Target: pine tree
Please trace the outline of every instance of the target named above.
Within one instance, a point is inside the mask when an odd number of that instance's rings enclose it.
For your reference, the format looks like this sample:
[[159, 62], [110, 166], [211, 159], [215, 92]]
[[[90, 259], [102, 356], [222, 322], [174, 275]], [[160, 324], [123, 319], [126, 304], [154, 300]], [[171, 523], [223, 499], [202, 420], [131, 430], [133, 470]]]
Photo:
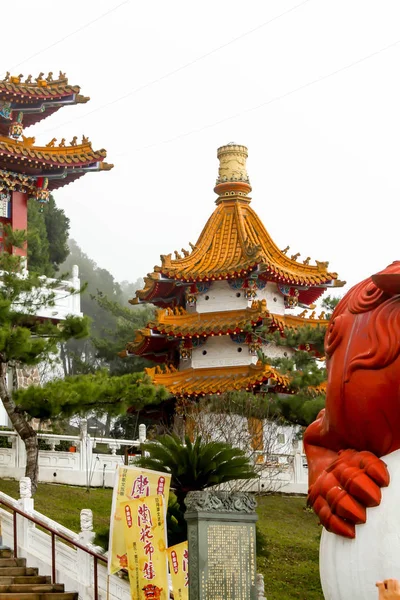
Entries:
[[48, 203], [43, 206], [39, 205], [36, 200], [32, 199], [28, 200], [28, 232], [27, 236], [28, 248], [28, 269], [40, 275], [45, 275], [48, 277], [54, 277], [59, 267], [66, 259], [69, 253], [68, 243], [67, 245], [69, 230], [69, 220], [65, 215], [64, 211], [57, 207], [53, 196], [50, 195]]
[[[275, 419], [279, 418], [288, 423], [306, 426], [315, 420], [319, 412], [325, 405], [325, 386], [327, 375], [325, 365], [324, 340], [326, 332], [326, 326], [320, 326], [314, 327], [307, 324], [295, 330], [287, 328], [283, 333], [278, 332], [268, 333], [268, 325], [254, 331], [250, 328], [249, 333], [268, 343], [290, 349], [286, 356], [274, 358], [268, 356], [268, 345], [265, 353], [259, 351], [259, 357], [263, 363], [274, 367], [281, 373], [288, 377], [290, 385], [290, 394], [284, 394], [266, 393], [265, 398], [269, 405], [268, 410], [269, 414], [273, 413]], [[325, 317], [328, 321], [341, 298], [328, 296], [322, 300], [322, 306], [326, 312]]]
[[[87, 318], [69, 317], [58, 325], [50, 320], [38, 320], [35, 315], [41, 309], [55, 306], [55, 290], [61, 283], [57, 280], [48, 281], [34, 272], [25, 271], [25, 261], [22, 257], [4, 252], [0, 252], [0, 396], [12, 425], [25, 444], [27, 455], [26, 476], [31, 477], [33, 490], [36, 490], [38, 470], [38, 445], [36, 433], [29, 422], [29, 416], [15, 404], [15, 391], [7, 384], [14, 370], [25, 365], [35, 365], [47, 359], [56, 351], [58, 342], [74, 338], [79, 338], [88, 335], [88, 323]], [[26, 239], [25, 232], [17, 231], [13, 232], [10, 227], [5, 226], [6, 247], [23, 247]], [[68, 289], [67, 294], [77, 293], [76, 289]]]
[[100, 370], [93, 374], [71, 376], [49, 382], [41, 387], [31, 386], [26, 389], [18, 390], [15, 395], [15, 402], [19, 409], [34, 418], [47, 419], [62, 419], [78, 415], [85, 416], [89, 413], [114, 415], [125, 414], [133, 404], [138, 409], [152, 404], [157, 405], [167, 398], [169, 394], [163, 387], [154, 385], [145, 373], [134, 373], [111, 377], [106, 370]]

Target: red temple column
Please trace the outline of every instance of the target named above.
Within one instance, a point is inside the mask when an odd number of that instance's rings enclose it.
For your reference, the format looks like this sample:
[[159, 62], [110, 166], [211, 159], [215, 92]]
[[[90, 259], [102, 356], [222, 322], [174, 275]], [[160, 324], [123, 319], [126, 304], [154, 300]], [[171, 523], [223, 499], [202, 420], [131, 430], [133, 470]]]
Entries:
[[[13, 231], [18, 230], [23, 230], [27, 231], [27, 208], [28, 194], [20, 192], [12, 192], [11, 211], [11, 224]], [[19, 248], [13, 247], [12, 253], [16, 255], [23, 256], [27, 256], [27, 248], [25, 243], [24, 248]]]

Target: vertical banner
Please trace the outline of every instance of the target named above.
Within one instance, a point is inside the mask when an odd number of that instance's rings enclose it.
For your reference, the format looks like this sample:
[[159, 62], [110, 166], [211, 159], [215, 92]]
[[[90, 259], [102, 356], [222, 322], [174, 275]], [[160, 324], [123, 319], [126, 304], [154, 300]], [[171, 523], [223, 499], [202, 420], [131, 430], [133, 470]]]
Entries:
[[123, 568], [127, 568], [128, 565], [124, 535], [123, 514], [121, 507], [121, 503], [140, 498], [150, 496], [163, 495], [167, 505], [168, 501], [171, 475], [165, 473], [148, 470], [132, 466], [118, 467], [113, 493], [110, 526], [109, 546], [108, 553], [108, 573], [113, 574]]
[[169, 600], [169, 591], [166, 546], [165, 502], [162, 495], [137, 498], [129, 502], [124, 502], [120, 504], [123, 514], [123, 520], [131, 594], [132, 600]]
[[172, 586], [175, 600], [188, 600], [188, 589], [189, 584], [188, 573], [188, 542], [186, 541], [167, 549]]

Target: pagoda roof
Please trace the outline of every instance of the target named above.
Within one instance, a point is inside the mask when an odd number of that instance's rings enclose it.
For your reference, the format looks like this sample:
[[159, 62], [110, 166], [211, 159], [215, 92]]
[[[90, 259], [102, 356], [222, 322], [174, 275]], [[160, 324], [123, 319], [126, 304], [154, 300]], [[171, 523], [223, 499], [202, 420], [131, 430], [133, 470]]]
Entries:
[[252, 306], [247, 308], [234, 310], [202, 313], [194, 312], [188, 312], [184, 309], [180, 308], [178, 314], [171, 310], [158, 310], [156, 316], [156, 320], [148, 324], [148, 327], [160, 333], [181, 337], [206, 334], [205, 335], [224, 333], [242, 329], [250, 323], [255, 324], [264, 318], [269, 316], [265, 302], [259, 301], [255, 301]]
[[191, 368], [179, 371], [169, 367], [165, 373], [158, 367], [146, 369], [146, 373], [150, 376], [155, 384], [164, 386], [176, 397], [200, 396], [210, 394], [218, 394], [234, 390], [250, 390], [271, 379], [274, 387], [289, 393], [289, 379], [272, 367], [259, 363], [240, 366], [195, 369]]
[[24, 115], [24, 127], [28, 127], [51, 115], [64, 105], [86, 103], [90, 98], [80, 95], [80, 86], [70, 85], [65, 74], [60, 72], [58, 79], [54, 80], [52, 72], [45, 78], [44, 73], [40, 73], [38, 77], [33, 79], [29, 74], [23, 82], [23, 75], [12, 76], [8, 73], [5, 79], [0, 82], [0, 133], [7, 135], [9, 123], [12, 116], [8, 114], [9, 110], [17, 112], [22, 111]]
[[157, 312], [155, 320], [148, 323], [147, 327], [137, 331], [134, 340], [126, 345], [126, 354], [132, 354], [149, 357], [156, 362], [165, 362], [170, 346], [181, 339], [193, 339], [202, 337], [228, 335], [241, 332], [250, 324], [254, 326], [266, 320], [269, 324], [270, 329], [282, 331], [286, 329], [297, 329], [305, 325], [309, 325], [313, 327], [326, 327], [330, 321], [324, 319], [314, 318], [305, 319], [299, 316], [271, 314], [267, 309], [265, 301], [254, 301], [251, 308], [226, 311], [202, 313], [189, 313], [180, 308], [178, 312], [162, 310]]
[[340, 286], [345, 284], [337, 280], [337, 274], [328, 270], [328, 262], [316, 261], [316, 265], [309, 265], [309, 258], [302, 262], [295, 260], [299, 255], [288, 256], [276, 246], [257, 214], [249, 205], [250, 198], [237, 196], [233, 199], [221, 201], [206, 224], [197, 242], [190, 252], [182, 250], [184, 257], [175, 251], [175, 260], [171, 254], [161, 256], [161, 266], [156, 266], [153, 272], [146, 277], [144, 289], [136, 292], [136, 299], [130, 302], [154, 301], [154, 297], [162, 295], [163, 283], [209, 281], [242, 277], [256, 270], [270, 280], [284, 284], [323, 288], [334, 285]]
[[23, 140], [19, 141], [0, 136], [0, 169], [15, 174], [22, 174], [29, 177], [48, 177], [48, 190], [57, 189], [75, 180], [89, 171], [109, 170], [114, 166], [104, 162], [107, 152], [103, 149], [94, 152], [91, 144], [87, 138], [83, 138], [82, 143], [78, 145], [76, 136], [70, 145], [66, 147], [64, 139], [56, 148], [54, 139], [46, 146], [34, 146], [35, 138], [27, 138], [23, 136]]
[[[296, 330], [300, 327], [309, 326], [317, 328], [318, 327], [327, 327], [329, 323], [329, 319], [318, 317], [314, 317], [315, 312], [314, 312], [306, 318], [296, 315], [287, 314], [283, 315], [279, 315], [270, 313], [269, 316], [276, 328], [282, 331], [286, 329]], [[323, 315], [325, 313], [320, 313]]]

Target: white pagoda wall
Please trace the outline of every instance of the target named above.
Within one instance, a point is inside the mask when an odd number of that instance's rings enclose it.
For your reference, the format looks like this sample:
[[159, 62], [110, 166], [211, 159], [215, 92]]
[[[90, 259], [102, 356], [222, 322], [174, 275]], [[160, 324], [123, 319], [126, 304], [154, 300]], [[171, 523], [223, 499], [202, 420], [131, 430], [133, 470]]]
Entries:
[[[227, 281], [214, 281], [207, 292], [198, 295], [197, 302], [195, 310], [200, 313], [217, 312], [232, 310], [244, 309], [251, 305], [252, 301], [244, 298], [244, 290], [240, 289], [232, 289], [229, 285]], [[266, 299], [268, 311], [282, 316], [285, 312], [284, 297], [279, 293], [276, 283], [268, 282], [264, 289], [257, 289], [257, 295], [255, 299], [259, 300]]]
[[[180, 371], [192, 367], [196, 369], [211, 367], [238, 366], [252, 364], [256, 364], [258, 360], [258, 356], [251, 355], [248, 349], [248, 345], [244, 343], [240, 344], [233, 342], [229, 335], [223, 335], [208, 338], [205, 344], [192, 350], [192, 359], [187, 361], [181, 361], [180, 366]], [[262, 346], [262, 351], [270, 358], [283, 357], [285, 352], [290, 356], [294, 353], [292, 349], [270, 343]]]
[[[192, 359], [180, 362], [180, 371], [191, 367], [197, 369], [212, 367], [241, 366], [257, 363], [259, 357], [249, 353], [248, 344], [240, 344], [233, 342], [229, 334], [220, 336], [208, 337], [205, 344], [192, 350]], [[232, 310], [244, 309], [251, 306], [253, 299], [245, 299], [244, 289], [232, 289], [227, 281], [214, 281], [207, 292], [198, 295], [196, 307], [186, 309], [190, 311], [196, 311], [200, 313], [219, 312]], [[284, 297], [279, 293], [276, 283], [268, 282], [264, 289], [257, 289], [256, 300], [266, 299], [268, 309], [272, 314], [285, 315]], [[270, 343], [262, 346], [262, 352], [272, 358], [287, 356], [292, 356], [293, 350]]]

